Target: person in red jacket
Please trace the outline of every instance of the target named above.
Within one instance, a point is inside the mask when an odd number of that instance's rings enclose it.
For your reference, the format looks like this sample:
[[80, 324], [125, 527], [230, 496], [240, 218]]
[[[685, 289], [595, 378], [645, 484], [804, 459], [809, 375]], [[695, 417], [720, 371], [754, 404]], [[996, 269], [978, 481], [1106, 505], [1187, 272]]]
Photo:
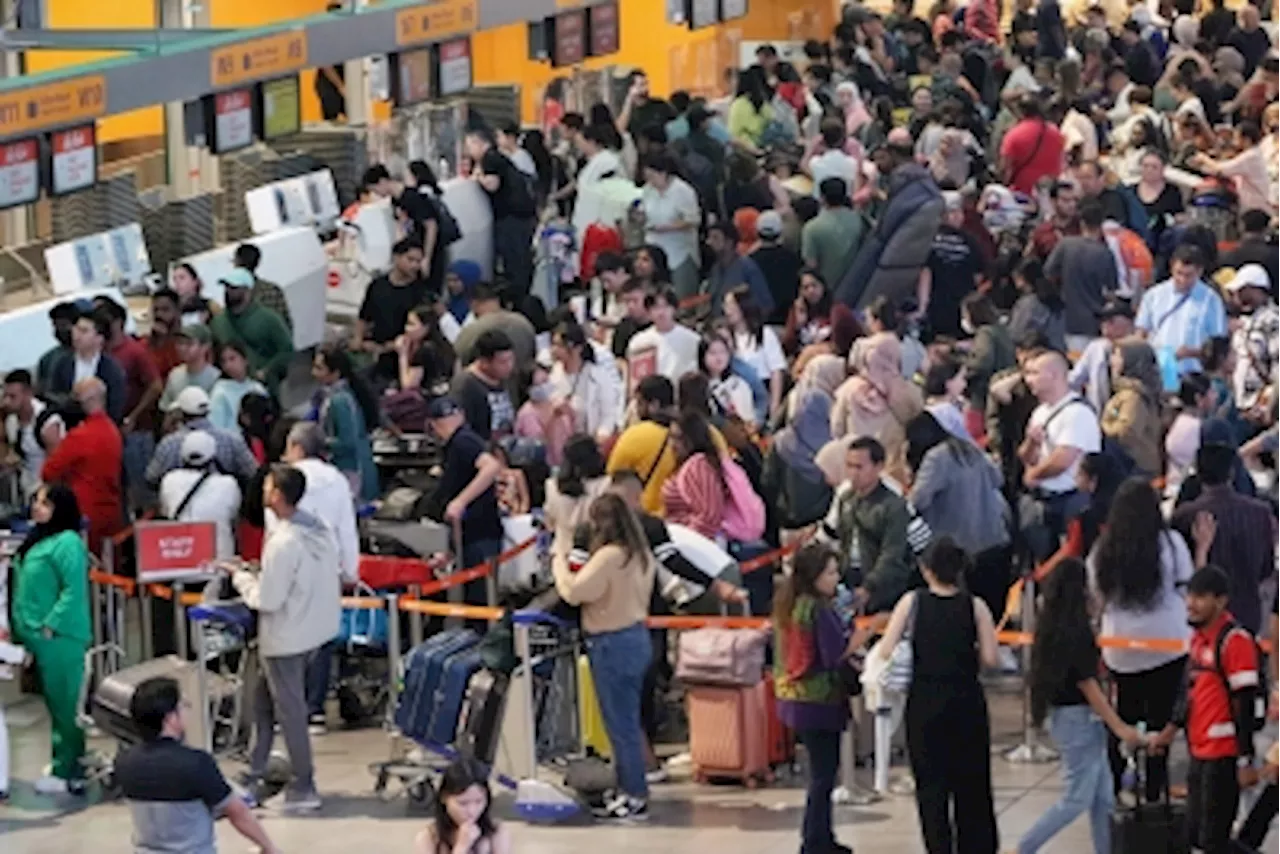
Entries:
[[89, 521], [89, 551], [99, 555], [103, 540], [121, 530], [125, 523], [122, 486], [123, 440], [119, 430], [106, 411], [106, 385], [97, 377], [89, 377], [75, 384], [71, 394], [86, 415], [83, 422], [67, 433], [50, 452], [42, 470], [42, 480], [47, 483], [62, 482], [72, 490], [82, 513]]

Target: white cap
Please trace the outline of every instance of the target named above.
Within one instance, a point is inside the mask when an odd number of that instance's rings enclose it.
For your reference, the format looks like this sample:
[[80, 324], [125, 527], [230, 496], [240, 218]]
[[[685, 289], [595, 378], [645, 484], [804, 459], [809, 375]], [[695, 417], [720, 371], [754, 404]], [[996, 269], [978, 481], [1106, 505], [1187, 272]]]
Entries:
[[185, 435], [181, 443], [181, 459], [184, 464], [204, 465], [215, 457], [217, 448], [215, 439], [212, 435], [204, 431], [193, 431]]
[[202, 416], [208, 414], [210, 407], [209, 397], [203, 389], [197, 386], [188, 386], [179, 393], [175, 401], [170, 408], [170, 411], [177, 410], [188, 416]]
[[1255, 263], [1250, 263], [1244, 265], [1237, 270], [1232, 278], [1225, 284], [1225, 289], [1230, 292], [1235, 293], [1246, 287], [1255, 287], [1269, 292], [1272, 286], [1268, 273], [1262, 265]]

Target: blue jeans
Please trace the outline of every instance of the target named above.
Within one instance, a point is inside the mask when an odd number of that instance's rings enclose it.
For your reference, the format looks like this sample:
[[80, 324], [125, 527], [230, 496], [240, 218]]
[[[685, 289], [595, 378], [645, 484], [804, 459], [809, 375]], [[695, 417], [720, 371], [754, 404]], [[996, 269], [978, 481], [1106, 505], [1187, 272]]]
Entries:
[[800, 729], [796, 734], [799, 741], [805, 748], [809, 763], [809, 778], [802, 827], [802, 852], [817, 854], [827, 850], [835, 840], [832, 823], [832, 807], [831, 796], [838, 772], [841, 733], [836, 731]]
[[587, 652], [601, 713], [614, 755], [619, 788], [629, 796], [644, 799], [648, 796], [640, 710], [642, 689], [652, 654], [652, 646], [648, 630], [640, 623], [625, 629], [592, 635], [587, 639]]
[[155, 491], [146, 483], [145, 470], [155, 450], [155, 439], [149, 430], [135, 430], [123, 436], [123, 461], [124, 479], [129, 501], [133, 509], [148, 506], [154, 498]]
[[1110, 818], [1114, 805], [1114, 796], [1106, 749], [1106, 727], [1087, 705], [1053, 707], [1049, 719], [1049, 733], [1060, 752], [1066, 787], [1061, 800], [1046, 811], [1020, 841], [1018, 847], [1019, 854], [1033, 854], [1084, 812], [1088, 811], [1095, 854], [1111, 854]]
[[[468, 542], [464, 539], [460, 569], [467, 569], [481, 564], [496, 557], [502, 552], [502, 539], [478, 539]], [[464, 600], [466, 604], [480, 606], [497, 604], [488, 601], [486, 579], [476, 579], [464, 585]]]

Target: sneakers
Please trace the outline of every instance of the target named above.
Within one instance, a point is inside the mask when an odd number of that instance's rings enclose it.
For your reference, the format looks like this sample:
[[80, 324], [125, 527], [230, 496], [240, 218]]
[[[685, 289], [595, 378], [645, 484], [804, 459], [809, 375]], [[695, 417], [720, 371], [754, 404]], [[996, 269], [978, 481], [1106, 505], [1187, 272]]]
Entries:
[[593, 814], [597, 819], [616, 821], [644, 821], [648, 819], [648, 806], [646, 801], [617, 792], [611, 792], [606, 794], [603, 805], [592, 809]]
[[319, 810], [323, 804], [316, 789], [304, 790], [298, 790], [291, 788], [286, 791], [282, 811], [287, 814], [313, 813]]
[[317, 736], [327, 734], [327, 721], [326, 716], [322, 713], [309, 715], [308, 724], [308, 731], [310, 735]]
[[646, 771], [646, 781], [650, 784], [657, 784], [666, 783], [669, 779], [669, 774], [665, 766], [659, 764], [657, 767]]
[[38, 779], [34, 785], [36, 792], [43, 795], [59, 795], [70, 794], [79, 795], [85, 792], [85, 782], [81, 780], [68, 780], [52, 775], [45, 775]]

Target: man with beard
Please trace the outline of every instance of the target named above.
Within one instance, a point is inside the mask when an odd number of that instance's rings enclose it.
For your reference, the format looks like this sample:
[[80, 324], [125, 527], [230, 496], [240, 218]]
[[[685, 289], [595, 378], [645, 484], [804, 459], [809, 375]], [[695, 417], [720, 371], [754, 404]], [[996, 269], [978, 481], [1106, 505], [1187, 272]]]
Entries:
[[79, 316], [79, 311], [72, 302], [62, 302], [53, 306], [48, 313], [53, 329], [56, 345], [44, 353], [38, 361], [35, 374], [35, 388], [38, 394], [45, 394], [49, 391], [54, 369], [64, 356], [69, 356], [72, 351], [72, 329]]
[[286, 373], [294, 352], [292, 337], [282, 318], [275, 312], [252, 300], [252, 292], [255, 284], [254, 275], [244, 268], [237, 268], [228, 273], [220, 282], [224, 288], [226, 310], [213, 318], [209, 326], [217, 344], [236, 343], [244, 347], [252, 376], [266, 384], [274, 392]]

